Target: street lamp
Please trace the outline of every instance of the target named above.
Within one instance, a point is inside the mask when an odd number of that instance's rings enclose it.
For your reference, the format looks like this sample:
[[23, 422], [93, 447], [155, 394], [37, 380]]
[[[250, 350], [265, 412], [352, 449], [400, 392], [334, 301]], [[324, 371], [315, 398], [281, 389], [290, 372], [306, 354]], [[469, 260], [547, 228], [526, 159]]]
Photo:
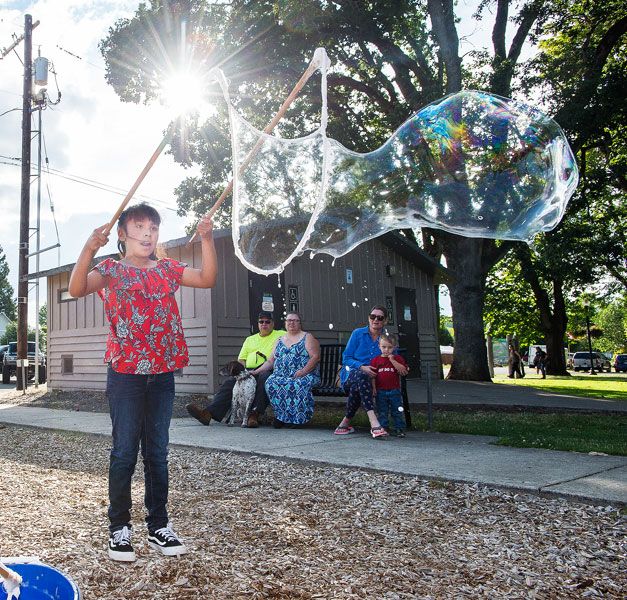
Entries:
[[589, 349], [590, 367], [590, 374], [595, 375], [597, 374], [594, 369], [593, 355], [592, 350], [591, 337], [590, 328], [589, 309], [590, 303], [588, 299], [586, 299], [582, 302], [585, 308], [587, 335]]

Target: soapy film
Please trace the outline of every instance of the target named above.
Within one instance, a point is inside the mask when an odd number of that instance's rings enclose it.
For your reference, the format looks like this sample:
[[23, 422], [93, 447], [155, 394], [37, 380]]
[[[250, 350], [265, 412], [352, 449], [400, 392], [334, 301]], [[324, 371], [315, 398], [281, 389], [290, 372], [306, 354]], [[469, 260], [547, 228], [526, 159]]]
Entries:
[[[323, 105], [321, 124], [315, 132], [303, 138], [285, 139], [261, 133], [236, 112], [229, 100], [225, 79], [219, 78], [229, 106], [235, 176], [232, 220], [235, 251], [248, 269], [265, 274], [281, 272], [292, 259], [306, 251], [341, 257], [360, 243], [394, 229], [430, 227], [465, 236], [528, 241], [540, 232], [550, 230], [558, 224], [577, 185], [578, 173], [574, 156], [558, 123], [529, 106], [483, 92], [464, 91], [446, 97], [426, 107], [407, 120], [381, 148], [367, 154], [354, 153], [326, 135], [326, 60], [321, 60]], [[263, 143], [241, 174], [240, 166], [261, 136]]]

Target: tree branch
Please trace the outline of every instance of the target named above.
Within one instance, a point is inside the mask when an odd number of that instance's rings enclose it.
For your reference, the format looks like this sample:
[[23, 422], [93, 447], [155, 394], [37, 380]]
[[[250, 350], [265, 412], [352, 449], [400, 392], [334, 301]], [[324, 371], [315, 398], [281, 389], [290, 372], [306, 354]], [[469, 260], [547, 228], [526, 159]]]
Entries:
[[378, 103], [382, 111], [388, 114], [395, 112], [397, 107], [396, 107], [395, 103], [386, 98], [379, 90], [363, 82], [348, 76], [337, 73], [328, 74], [328, 81], [329, 85], [342, 85], [356, 91], [358, 91], [364, 94]]
[[462, 81], [461, 60], [459, 56], [459, 40], [455, 24], [455, 17], [454, 13], [453, 0], [428, 0], [428, 11], [431, 19], [433, 30], [443, 58], [446, 70], [446, 89], [447, 93], [459, 92], [462, 88]]
[[492, 33], [492, 40], [495, 53], [495, 57], [501, 61], [506, 59], [506, 48], [505, 39], [508, 16], [509, 0], [498, 0], [497, 5], [497, 11], [494, 25]]

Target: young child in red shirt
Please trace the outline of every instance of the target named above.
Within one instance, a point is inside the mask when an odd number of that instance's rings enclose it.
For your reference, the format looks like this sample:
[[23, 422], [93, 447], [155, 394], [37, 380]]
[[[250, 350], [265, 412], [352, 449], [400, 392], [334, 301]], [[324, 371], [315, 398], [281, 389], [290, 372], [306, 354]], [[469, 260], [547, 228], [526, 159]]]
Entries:
[[72, 272], [68, 290], [74, 298], [97, 292], [103, 301], [110, 327], [105, 356], [108, 365], [106, 391], [112, 424], [112, 446], [109, 465], [109, 532], [108, 557], [114, 561], [131, 562], [137, 559], [131, 541], [131, 483], [140, 448], [144, 464], [146, 519], [149, 545], [167, 557], [186, 554], [187, 549], [172, 529], [167, 509], [169, 482], [167, 461], [170, 423], [175, 392], [174, 371], [187, 365], [189, 360], [181, 319], [174, 294], [180, 286], [199, 288], [214, 287], [217, 275], [217, 262], [211, 218], [203, 217], [196, 228], [201, 238], [201, 268], [194, 268], [176, 260], [156, 257], [160, 220], [157, 210], [144, 203], [128, 207], [119, 217], [117, 234], [121, 260], [106, 259], [91, 269], [92, 257], [108, 242], [108, 225], [99, 226], [89, 237]]
[[392, 353], [397, 345], [397, 337], [392, 334], [381, 334], [379, 344], [381, 355], [372, 359], [369, 365], [376, 370], [376, 376], [373, 382], [374, 390], [376, 397], [377, 415], [381, 426], [388, 429], [389, 414], [391, 411], [395, 429], [394, 434], [398, 437], [405, 437], [405, 421], [400, 384], [399, 370], [407, 366], [405, 359], [399, 355]]

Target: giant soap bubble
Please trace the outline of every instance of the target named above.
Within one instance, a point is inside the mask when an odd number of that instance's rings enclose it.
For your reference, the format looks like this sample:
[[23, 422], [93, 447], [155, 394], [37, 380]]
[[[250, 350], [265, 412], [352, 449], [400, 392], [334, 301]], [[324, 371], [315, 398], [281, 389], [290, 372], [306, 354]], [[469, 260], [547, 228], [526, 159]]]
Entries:
[[[403, 123], [382, 147], [366, 154], [354, 153], [326, 135], [326, 54], [319, 49], [323, 102], [321, 125], [313, 134], [293, 140], [263, 134], [247, 122], [231, 105], [225, 78], [217, 73], [229, 106], [233, 150], [234, 182], [232, 225], [236, 253], [248, 269], [265, 274], [280, 272], [293, 258], [307, 251], [341, 257], [360, 243], [394, 229], [430, 227], [465, 236], [528, 241], [538, 233], [554, 228], [563, 216], [568, 201], [577, 186], [578, 176], [576, 162], [562, 130], [556, 122], [530, 106], [483, 92], [467, 91], [452, 94], [427, 106]], [[259, 148], [243, 170], [241, 164], [258, 143]]]

